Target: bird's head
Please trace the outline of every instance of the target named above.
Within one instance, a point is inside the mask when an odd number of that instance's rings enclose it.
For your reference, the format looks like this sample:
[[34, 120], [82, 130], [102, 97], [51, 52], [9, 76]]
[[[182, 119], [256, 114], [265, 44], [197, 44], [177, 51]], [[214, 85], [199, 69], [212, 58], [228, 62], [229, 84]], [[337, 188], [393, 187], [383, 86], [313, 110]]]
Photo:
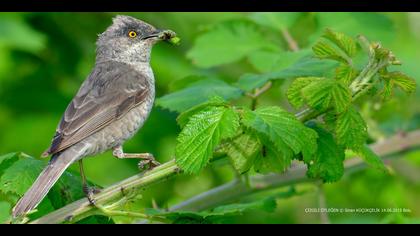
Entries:
[[133, 63], [140, 62], [149, 62], [152, 46], [157, 42], [163, 40], [168, 40], [175, 37], [175, 32], [168, 30], [163, 30], [157, 29], [153, 26], [145, 22], [129, 16], [119, 16], [114, 17], [112, 25], [107, 28], [105, 32], [99, 35], [97, 42], [97, 60], [116, 60]]

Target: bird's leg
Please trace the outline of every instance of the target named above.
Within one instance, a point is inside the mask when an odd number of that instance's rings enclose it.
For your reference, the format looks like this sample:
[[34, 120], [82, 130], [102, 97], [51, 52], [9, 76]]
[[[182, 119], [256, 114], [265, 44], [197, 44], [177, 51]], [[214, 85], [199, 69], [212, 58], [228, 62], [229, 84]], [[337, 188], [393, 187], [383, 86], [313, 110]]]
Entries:
[[83, 187], [83, 191], [91, 204], [94, 205], [95, 205], [95, 200], [93, 197], [93, 195], [99, 192], [100, 192], [100, 190], [94, 187], [90, 187], [88, 184], [85, 173], [84, 172], [83, 163], [82, 158], [79, 162], [80, 174], [82, 178]]
[[150, 167], [147, 169], [151, 169], [161, 164], [155, 160], [154, 156], [150, 153], [124, 153], [121, 145], [120, 145], [113, 148], [113, 156], [120, 159], [127, 158], [129, 158], [144, 159], [138, 163], [139, 168], [142, 169], [147, 165]]

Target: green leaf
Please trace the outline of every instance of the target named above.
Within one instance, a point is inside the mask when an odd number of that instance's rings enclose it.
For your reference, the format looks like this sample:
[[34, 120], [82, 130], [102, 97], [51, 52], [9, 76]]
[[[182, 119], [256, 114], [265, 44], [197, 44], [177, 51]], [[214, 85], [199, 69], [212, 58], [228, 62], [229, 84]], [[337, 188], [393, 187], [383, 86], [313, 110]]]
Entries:
[[312, 47], [313, 53], [314, 51], [315, 56], [321, 59], [330, 59], [345, 63], [347, 63], [347, 60], [342, 56], [340, 52], [333, 47], [330, 43], [324, 40], [320, 40]]
[[43, 168], [43, 162], [35, 159], [29, 158], [21, 159], [17, 161], [10, 167], [4, 172], [0, 179], [0, 191], [7, 193], [12, 193], [16, 194], [20, 196], [24, 194], [29, 188], [42, 170]]
[[341, 81], [346, 85], [350, 85], [350, 84], [357, 75], [358, 73], [353, 67], [347, 64], [343, 63], [336, 69], [336, 78]]
[[[46, 163], [42, 161], [33, 158], [23, 153], [16, 153], [14, 157], [18, 157], [4, 172], [1, 176], [0, 181], [0, 193], [22, 196], [29, 188], [44, 168]], [[39, 211], [32, 216], [39, 214], [44, 214], [43, 210], [50, 210], [57, 209], [67, 204], [84, 197], [84, 194], [81, 187], [82, 185], [81, 178], [75, 174], [73, 174], [67, 170], [63, 174], [54, 186], [52, 187], [44, 201], [39, 205]]]
[[341, 82], [333, 79], [327, 79], [325, 78], [311, 83], [302, 89], [302, 94], [305, 100], [309, 106], [320, 111], [324, 111], [332, 106], [335, 110], [337, 114], [345, 111], [351, 103], [351, 92], [347, 86]]
[[277, 148], [272, 141], [262, 138], [264, 144], [263, 145], [261, 151], [257, 154], [259, 154], [256, 158], [254, 162], [254, 169], [257, 173], [261, 173], [266, 174], [266, 173], [277, 172], [281, 173], [287, 170], [287, 169], [291, 164], [293, 154], [290, 149], [290, 153], [286, 154], [277, 149]]
[[316, 77], [320, 77], [328, 75], [331, 71], [331, 70], [337, 66], [337, 63], [333, 61], [323, 60], [308, 56], [304, 56], [291, 66], [283, 70], [262, 74], [246, 74], [241, 76], [237, 83], [237, 86], [245, 91], [251, 91], [251, 90], [262, 86], [270, 80], [285, 79], [301, 77], [307, 77], [311, 76]]
[[218, 24], [212, 29], [204, 33], [197, 37], [193, 46], [186, 56], [191, 59], [192, 59], [194, 64], [200, 67], [207, 68], [237, 61], [245, 57], [255, 51], [264, 48], [278, 48], [278, 46], [274, 45], [269, 41], [266, 38], [255, 24], [251, 22], [242, 20], [235, 20]]
[[183, 129], [177, 139], [177, 143], [175, 152], [176, 158], [176, 162], [186, 173], [197, 173], [207, 164], [211, 157], [215, 148], [221, 140], [229, 138], [235, 135], [239, 126], [239, 117], [231, 108], [223, 107], [209, 107], [193, 115]]
[[315, 77], [299, 77], [301, 78], [296, 78], [293, 82], [289, 87], [287, 91], [287, 97], [291, 105], [297, 109], [302, 107], [304, 104], [304, 100], [301, 91], [304, 87], [308, 86], [311, 83], [315, 81], [321, 80], [321, 78]]
[[313, 158], [304, 160], [308, 167], [307, 175], [311, 178], [321, 178], [325, 182], [334, 182], [339, 180], [342, 176], [344, 172], [344, 167], [343, 162], [345, 157], [345, 153], [343, 148], [338, 145], [335, 141], [333, 135], [325, 130], [317, 126], [313, 127], [313, 128], [317, 133], [319, 137], [317, 141], [318, 148], [316, 153]]
[[156, 105], [171, 110], [171, 111], [182, 112], [199, 104], [205, 102], [212, 97], [217, 96], [224, 98], [225, 100], [229, 100], [239, 98], [243, 92], [238, 88], [232, 86], [221, 80], [215, 79], [204, 79], [191, 84], [190, 86], [177, 92], [171, 93], [157, 99], [156, 101]]
[[[85, 197], [85, 193], [83, 191], [81, 178], [78, 174], [70, 172], [69, 170], [66, 170], [54, 186], [52, 187], [47, 196], [55, 210], [82, 198]], [[90, 186], [96, 186], [92, 182], [88, 181]]]
[[261, 144], [259, 140], [257, 135], [252, 130], [245, 129], [241, 135], [234, 139], [228, 142], [224, 148], [228, 157], [229, 157], [235, 169], [241, 174], [246, 172], [253, 166], [255, 158], [258, 154], [261, 149]]
[[190, 75], [177, 80], [172, 81], [169, 85], [168, 88], [170, 92], [173, 92], [184, 89], [185, 88], [196, 82], [207, 79], [207, 77], [206, 76], [194, 75]]
[[384, 79], [384, 86], [382, 91], [381, 94], [382, 97], [385, 101], [390, 99], [393, 96], [394, 92], [394, 84], [392, 80], [388, 79]]
[[252, 13], [249, 15], [252, 20], [258, 24], [275, 29], [281, 31], [289, 28], [295, 23], [297, 19], [302, 13], [294, 12], [259, 12], [255, 13]]
[[368, 136], [366, 123], [359, 113], [353, 108], [349, 106], [349, 109], [342, 113], [337, 116], [336, 127], [335, 131], [338, 143], [348, 148], [356, 150], [360, 148], [364, 145], [366, 141]]
[[260, 72], [265, 73], [273, 70], [273, 67], [276, 65], [277, 61], [281, 60], [284, 56], [285, 52], [279, 51], [258, 50], [249, 55], [248, 58], [249, 61], [253, 66], [256, 69]]
[[387, 173], [389, 172], [381, 158], [368, 146], [366, 145], [362, 145], [359, 149], [355, 150], [357, 154], [359, 154], [362, 159], [371, 167], [383, 172]]
[[327, 29], [324, 34], [323, 37], [328, 39], [335, 44], [342, 50], [348, 55], [346, 56], [352, 57], [355, 55], [357, 47], [356, 46], [356, 42], [350, 37], [342, 33], [332, 31], [331, 29]]
[[10, 159], [16, 156], [17, 153], [10, 153], [0, 156], [0, 163], [1, 165], [3, 161]]
[[212, 97], [207, 101], [198, 105], [195, 106], [181, 113], [177, 118], [177, 122], [180, 126], [182, 129], [188, 121], [191, 116], [208, 107], [213, 106], [228, 106], [228, 103], [222, 98], [217, 96], [213, 96], [215, 97]]
[[390, 72], [385, 76], [389, 79], [393, 81], [391, 82], [400, 88], [407, 93], [411, 93], [415, 91], [416, 87], [416, 81], [412, 78], [408, 76], [401, 72], [395, 71], [394, 72]]
[[4, 224], [11, 219], [11, 213], [10, 215], [11, 207], [10, 203], [2, 201], [0, 201], [0, 224]]
[[284, 158], [292, 158], [292, 155], [300, 153], [305, 157], [311, 156], [316, 150], [316, 143], [317, 135], [315, 131], [305, 126], [292, 114], [283, 110], [280, 107], [273, 106], [269, 107], [265, 107], [259, 108], [255, 111], [245, 110], [243, 114], [242, 121], [244, 125], [257, 131], [257, 132], [267, 136], [272, 141], [279, 152], [281, 152]]

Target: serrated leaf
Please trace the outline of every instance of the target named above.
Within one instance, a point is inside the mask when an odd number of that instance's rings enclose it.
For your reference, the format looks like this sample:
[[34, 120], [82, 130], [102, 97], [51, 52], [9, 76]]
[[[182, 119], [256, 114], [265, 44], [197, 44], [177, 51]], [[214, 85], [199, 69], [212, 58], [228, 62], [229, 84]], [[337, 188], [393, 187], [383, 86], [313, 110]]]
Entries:
[[235, 20], [231, 21], [225, 22], [216, 25], [215, 27], [197, 37], [191, 50], [188, 52], [187, 57], [191, 59], [196, 66], [206, 68], [234, 62], [239, 60], [257, 50], [264, 48], [279, 48], [277, 46], [268, 41], [253, 22], [242, 20]]
[[[1, 176], [0, 181], [0, 192], [13, 196], [21, 196], [28, 190], [45, 166], [45, 162], [33, 158], [23, 153], [16, 153], [14, 157], [18, 157], [4, 172]], [[38, 217], [45, 214], [47, 212], [60, 208], [85, 196], [81, 188], [82, 184], [81, 178], [73, 174], [66, 170], [54, 186], [52, 187], [47, 196], [40, 204], [37, 212], [31, 215], [31, 217]]]
[[220, 97], [216, 96], [212, 97], [207, 101], [198, 105], [195, 106], [181, 113], [177, 118], [177, 122], [180, 126], [182, 129], [188, 121], [191, 116], [208, 107], [213, 106], [228, 106], [228, 105], [224, 99]]
[[350, 84], [357, 75], [358, 73], [353, 67], [347, 64], [342, 63], [336, 70], [336, 78], [341, 81], [346, 85], [350, 85]]
[[365, 143], [368, 137], [367, 128], [366, 124], [364, 120], [361, 116], [354, 108], [350, 107], [348, 110], [338, 115], [337, 117], [335, 130], [338, 143], [348, 148], [357, 150], [362, 147]]
[[308, 86], [312, 82], [320, 80], [322, 78], [316, 77], [299, 77], [301, 78], [296, 78], [293, 82], [289, 87], [287, 91], [287, 97], [291, 105], [297, 109], [302, 107], [304, 104], [304, 100], [301, 91], [304, 87]]
[[327, 79], [325, 78], [311, 83], [302, 89], [302, 95], [309, 106], [320, 111], [324, 111], [331, 107], [335, 109], [336, 113], [340, 113], [345, 111], [351, 103], [351, 92], [347, 86], [341, 82], [333, 79]]
[[157, 99], [156, 101], [156, 105], [171, 110], [171, 111], [182, 112], [199, 104], [205, 102], [212, 97], [218, 96], [228, 100], [239, 98], [243, 93], [239, 88], [232, 86], [221, 80], [215, 79], [205, 79], [191, 84], [186, 88], [176, 92], [168, 94]]
[[0, 156], [0, 176], [2, 176], [5, 170], [7, 170], [15, 161], [19, 160], [20, 157], [20, 153], [14, 152], [15, 153], [10, 153]]
[[315, 56], [321, 59], [330, 59], [335, 60], [341, 62], [347, 63], [347, 60], [341, 55], [339, 51], [334, 48], [330, 43], [324, 40], [320, 40], [312, 47], [313, 53], [314, 51]]
[[207, 164], [211, 157], [215, 148], [221, 140], [229, 138], [236, 134], [237, 130], [239, 127], [239, 117], [231, 108], [223, 107], [209, 107], [193, 115], [180, 133], [177, 139], [177, 143], [175, 152], [176, 158], [176, 162], [186, 173], [197, 173]]
[[261, 148], [261, 144], [256, 134], [252, 130], [245, 129], [241, 135], [227, 143], [224, 149], [227, 155], [230, 159], [235, 169], [241, 174], [246, 172], [253, 166], [255, 158], [258, 154]]
[[381, 158], [369, 147], [366, 145], [362, 145], [359, 149], [355, 150], [357, 154], [359, 154], [362, 159], [371, 167], [384, 172], [388, 173], [388, 170], [385, 165]]
[[302, 13], [296, 12], [255, 12], [257, 13], [252, 13], [249, 15], [252, 20], [258, 24], [280, 31], [288, 28], [292, 26], [293, 24]]
[[25, 159], [21, 159], [15, 162], [12, 166], [5, 170], [4, 174], [0, 177], [0, 190], [4, 193], [12, 193], [22, 196], [25, 192], [32, 184], [42, 170], [43, 168], [43, 162], [35, 159], [29, 158]]
[[251, 91], [251, 90], [262, 86], [270, 80], [285, 79], [301, 77], [307, 77], [311, 76], [316, 77], [320, 77], [328, 75], [331, 71], [331, 70], [337, 66], [337, 62], [325, 60], [321, 60], [310, 56], [305, 56], [300, 59], [295, 63], [291, 66], [285, 69], [268, 73], [262, 74], [245, 74], [241, 76], [237, 83], [238, 87], [245, 91]]
[[395, 72], [390, 72], [386, 74], [386, 77], [391, 80], [393, 81], [391, 82], [400, 88], [407, 93], [411, 93], [415, 91], [416, 87], [416, 81], [412, 78], [408, 76], [403, 73], [398, 71], [393, 71]]
[[298, 121], [294, 115], [276, 106], [272, 106], [270, 107], [265, 107], [259, 108], [255, 111], [245, 110], [243, 114], [242, 121], [244, 125], [257, 131], [257, 132], [267, 136], [274, 144], [278, 151], [281, 152], [284, 158], [292, 158], [291, 154], [295, 154], [302, 153], [303, 156], [311, 156], [316, 150], [316, 142], [317, 136], [316, 132], [311, 129], [306, 127], [299, 121]]
[[350, 37], [344, 34], [339, 32], [335, 32], [330, 29], [327, 29], [324, 34], [323, 37], [328, 39], [332, 42], [334, 43], [350, 57], [354, 56], [356, 52], [356, 42]]
[[181, 90], [199, 81], [207, 79], [207, 77], [205, 76], [195, 75], [191, 75], [189, 76], [183, 77], [183, 78], [172, 81], [169, 85], [168, 88], [170, 92], [174, 92], [180, 90]]
[[248, 60], [253, 66], [256, 69], [260, 72], [265, 73], [273, 70], [274, 65], [276, 65], [276, 62], [284, 57], [284, 52], [280, 51], [259, 50], [252, 53], [248, 56]]
[[389, 79], [385, 79], [384, 82], [384, 86], [382, 91], [381, 94], [382, 97], [385, 101], [390, 99], [393, 95], [394, 89], [394, 85], [393, 81]]
[[254, 168], [255, 172], [264, 174], [274, 172], [282, 173], [287, 170], [287, 169], [291, 164], [293, 153], [290, 149], [289, 153], [285, 154], [279, 151], [272, 141], [265, 138], [263, 142], [264, 143], [261, 150], [256, 157], [254, 163]]
[[325, 130], [315, 125], [314, 129], [317, 133], [319, 137], [317, 141], [318, 146], [317, 151], [311, 159], [303, 159], [308, 166], [307, 176], [311, 178], [321, 178], [325, 182], [334, 182], [339, 180], [342, 176], [344, 172], [344, 167], [343, 162], [345, 157], [345, 153], [343, 148], [338, 145], [335, 141], [333, 135]]

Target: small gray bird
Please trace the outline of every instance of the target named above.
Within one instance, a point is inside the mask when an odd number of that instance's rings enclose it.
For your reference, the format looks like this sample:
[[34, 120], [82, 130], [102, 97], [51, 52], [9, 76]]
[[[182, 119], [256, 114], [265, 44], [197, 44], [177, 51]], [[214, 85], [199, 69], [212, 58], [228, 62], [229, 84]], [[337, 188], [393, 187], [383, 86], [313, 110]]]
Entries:
[[113, 155], [118, 158], [141, 158], [145, 160], [142, 164], [148, 163], [152, 166], [158, 164], [151, 154], [146, 153], [132, 154], [124, 153], [122, 147], [123, 143], [130, 138], [140, 129], [147, 118], [152, 108], [155, 95], [154, 76], [150, 65], [151, 49], [156, 42], [163, 40], [168, 40], [175, 37], [175, 33], [169, 30], [159, 30], [149, 24], [129, 16], [118, 16], [113, 19], [113, 23], [104, 33], [100, 34], [97, 41], [96, 62], [92, 71], [68, 106], [57, 128], [50, 147], [42, 156], [52, 156], [48, 164], [31, 187], [18, 202], [14, 208], [12, 213], [14, 217], [23, 215], [36, 207], [63, 173], [68, 166], [79, 160], [81, 174], [83, 181], [83, 188], [89, 200], [93, 203], [92, 194], [92, 189], [88, 187], [83, 169], [82, 158], [95, 155], [110, 149], [114, 150]]

